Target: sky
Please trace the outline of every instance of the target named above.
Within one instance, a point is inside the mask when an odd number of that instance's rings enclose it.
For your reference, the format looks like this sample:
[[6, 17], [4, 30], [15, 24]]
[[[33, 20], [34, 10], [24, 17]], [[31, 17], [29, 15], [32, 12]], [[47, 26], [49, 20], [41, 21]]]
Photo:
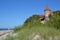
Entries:
[[12, 28], [16, 27], [14, 26], [22, 25], [26, 19], [33, 15], [34, 14], [44, 14], [44, 10], [47, 5], [51, 10], [52, 11], [60, 10], [60, 0], [0, 0], [0, 28], [9, 28], [7, 27]]

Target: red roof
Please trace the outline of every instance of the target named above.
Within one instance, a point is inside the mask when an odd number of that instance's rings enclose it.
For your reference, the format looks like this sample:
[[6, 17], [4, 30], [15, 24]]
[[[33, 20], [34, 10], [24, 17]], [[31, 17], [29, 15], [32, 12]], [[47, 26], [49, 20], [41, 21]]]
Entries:
[[50, 10], [48, 6], [46, 6], [45, 10]]
[[42, 18], [45, 16], [41, 14], [40, 13], [39, 17]]

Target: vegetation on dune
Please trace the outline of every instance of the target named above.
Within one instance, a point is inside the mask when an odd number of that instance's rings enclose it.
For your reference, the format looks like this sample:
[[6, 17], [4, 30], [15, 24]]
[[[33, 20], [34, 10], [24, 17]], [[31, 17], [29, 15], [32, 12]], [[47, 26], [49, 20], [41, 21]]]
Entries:
[[18, 32], [23, 28], [20, 26], [15, 26], [14, 31], [14, 32]]
[[[34, 15], [28, 18], [24, 23], [23, 25], [25, 28], [28, 28], [28, 27], [31, 28], [32, 26], [34, 26], [34, 25], [40, 25], [40, 20], [38, 15]], [[26, 26], [26, 27], [25, 26]]]
[[[26, 20], [22, 26], [21, 28], [20, 26], [14, 29], [14, 31], [15, 31], [19, 34], [14, 38], [11, 40], [31, 40], [31, 36], [32, 38], [33, 34], [37, 34], [38, 33], [46, 40], [48, 40], [48, 37], [52, 36], [53, 37], [59, 35], [60, 35], [60, 11], [56, 11], [52, 13], [54, 13], [54, 15], [52, 16], [50, 16], [50, 20], [44, 24], [42, 24], [41, 25], [40, 20], [38, 15], [34, 15], [30, 17]], [[10, 38], [11, 38], [11, 37], [10, 36]]]

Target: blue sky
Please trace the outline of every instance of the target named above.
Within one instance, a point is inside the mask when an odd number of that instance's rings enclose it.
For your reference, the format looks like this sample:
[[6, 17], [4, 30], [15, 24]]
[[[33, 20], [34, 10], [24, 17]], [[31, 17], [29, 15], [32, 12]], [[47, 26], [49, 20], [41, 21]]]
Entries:
[[8, 28], [8, 24], [10, 28], [14, 28], [15, 26], [22, 25], [26, 19], [33, 15], [34, 14], [43, 14], [44, 12], [45, 6], [46, 8], [47, 4], [52, 11], [60, 10], [60, 0], [0, 0], [0, 28]]

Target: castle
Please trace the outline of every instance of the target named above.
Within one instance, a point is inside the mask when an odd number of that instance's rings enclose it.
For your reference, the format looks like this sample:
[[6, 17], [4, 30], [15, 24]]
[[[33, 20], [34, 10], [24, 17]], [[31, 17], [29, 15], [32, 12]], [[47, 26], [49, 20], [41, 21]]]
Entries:
[[44, 15], [40, 14], [39, 16], [42, 24], [43, 22], [43, 24], [47, 21], [49, 21], [49, 16], [54, 14], [53, 13], [53, 11], [52, 13], [48, 6], [47, 5], [44, 11]]

